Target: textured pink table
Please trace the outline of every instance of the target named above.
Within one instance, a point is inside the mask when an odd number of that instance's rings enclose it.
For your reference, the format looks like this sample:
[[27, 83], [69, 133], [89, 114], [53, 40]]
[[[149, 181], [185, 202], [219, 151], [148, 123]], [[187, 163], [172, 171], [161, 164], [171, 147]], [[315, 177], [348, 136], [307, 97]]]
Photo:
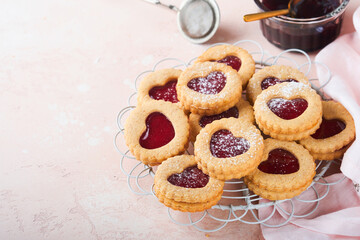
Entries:
[[[184, 40], [176, 29], [176, 13], [139, 1], [110, 0], [48, 1], [43, 0], [25, 1], [2, 0], [0, 11], [0, 70], [0, 144], [0, 239], [197, 239], [206, 238], [205, 234], [190, 227], [179, 227], [168, 219], [166, 208], [150, 196], [138, 196], [131, 193], [126, 184], [126, 178], [119, 170], [120, 155], [113, 148], [113, 140], [116, 130], [115, 118], [119, 110], [125, 106], [134, 80], [138, 73], [149, 69], [159, 60], [166, 57], [176, 57], [186, 61], [198, 55], [211, 43], [222, 42], [232, 43], [244, 39], [256, 40], [273, 55], [281, 52], [263, 38], [257, 23], [244, 23], [242, 19], [243, 14], [256, 11], [256, 5], [250, 0], [234, 1], [218, 0], [222, 16], [219, 30], [211, 42], [205, 45], [194, 45]], [[262, 238], [259, 226], [233, 223], [218, 232], [209, 234], [210, 237], [253, 239]], [[352, 1], [347, 12], [342, 33], [353, 32], [351, 17], [358, 2]], [[181, 1], [172, 1], [178, 5]]]

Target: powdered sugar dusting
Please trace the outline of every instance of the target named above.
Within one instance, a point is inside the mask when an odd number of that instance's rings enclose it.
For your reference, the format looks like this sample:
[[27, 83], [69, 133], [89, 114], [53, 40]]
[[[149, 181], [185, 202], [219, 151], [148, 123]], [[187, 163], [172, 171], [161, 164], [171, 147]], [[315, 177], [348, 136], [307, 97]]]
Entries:
[[210, 72], [206, 77], [201, 77], [195, 78], [189, 81], [187, 85], [189, 88], [202, 94], [208, 94], [206, 95], [213, 94], [211, 95], [218, 94], [225, 87], [226, 81], [226, 77], [223, 72], [215, 71], [214, 72]]
[[172, 185], [188, 188], [201, 188], [206, 186], [209, 180], [209, 176], [205, 174], [195, 166], [194, 166], [186, 168], [183, 172], [179, 173], [173, 174], [167, 179]]
[[291, 82], [287, 83], [283, 83], [277, 86], [279, 86], [280, 87], [275, 86], [268, 89], [262, 92], [261, 95], [266, 98], [266, 97], [271, 96], [280, 96], [286, 98], [290, 98], [296, 96], [297, 96], [303, 91], [307, 91], [311, 90], [314, 91], [309, 86], [302, 83], [294, 82]]
[[213, 156], [217, 157], [218, 158], [225, 158], [234, 157], [238, 155], [240, 155], [246, 152], [247, 152], [250, 147], [250, 143], [244, 138], [238, 138], [234, 137], [232, 133], [228, 130], [223, 129], [214, 133], [211, 138], [210, 143], [210, 150]]

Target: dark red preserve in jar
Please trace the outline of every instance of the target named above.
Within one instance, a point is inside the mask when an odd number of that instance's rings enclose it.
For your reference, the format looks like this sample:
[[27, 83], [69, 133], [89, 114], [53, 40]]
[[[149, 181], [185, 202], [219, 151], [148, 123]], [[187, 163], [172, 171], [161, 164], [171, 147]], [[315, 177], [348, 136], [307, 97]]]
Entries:
[[[296, 48], [309, 52], [321, 49], [334, 40], [339, 35], [345, 10], [349, 0], [302, 0], [294, 10], [296, 14], [296, 17], [282, 16], [260, 20], [260, 27], [265, 38], [270, 42], [278, 47], [283, 49]], [[264, 11], [288, 8], [287, 7], [289, 0], [255, 0], [255, 3]]]

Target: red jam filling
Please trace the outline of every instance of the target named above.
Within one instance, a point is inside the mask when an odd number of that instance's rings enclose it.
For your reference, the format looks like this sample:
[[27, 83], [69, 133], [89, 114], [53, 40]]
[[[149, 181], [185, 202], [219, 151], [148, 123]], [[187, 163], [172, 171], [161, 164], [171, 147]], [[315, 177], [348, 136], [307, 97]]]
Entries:
[[213, 121], [218, 120], [224, 118], [229, 118], [231, 117], [238, 118], [239, 114], [237, 107], [233, 107], [221, 113], [216, 115], [204, 116], [200, 119], [199, 124], [199, 125], [203, 128], [208, 124], [212, 123]]
[[234, 70], [239, 71], [239, 70], [241, 66], [241, 61], [238, 57], [234, 56], [226, 56], [226, 57], [220, 60], [218, 60], [215, 62], [222, 63], [223, 63], [233, 68]]
[[205, 94], [217, 94], [225, 87], [226, 81], [226, 77], [224, 73], [217, 71], [209, 73], [206, 77], [204, 77], [194, 78], [188, 82], [187, 86], [191, 89], [200, 93]]
[[225, 158], [234, 157], [238, 155], [240, 155], [246, 152], [247, 152], [250, 147], [250, 143], [245, 139], [240, 137], [241, 138], [238, 138], [234, 137], [232, 133], [228, 130], [223, 129], [214, 133], [211, 138], [210, 143], [210, 150], [213, 156], [219, 158]]
[[299, 164], [298, 160], [292, 153], [288, 151], [283, 149], [278, 148], [269, 152], [268, 159], [265, 161], [261, 162], [258, 168], [260, 171], [271, 174], [290, 174], [298, 171], [299, 169]]
[[320, 126], [318, 130], [312, 135], [311, 136], [316, 139], [322, 139], [331, 137], [339, 133], [345, 129], [346, 128], [346, 124], [343, 121], [336, 119], [327, 120], [323, 118]]
[[293, 79], [280, 80], [280, 79], [273, 77], [268, 77], [264, 79], [261, 83], [261, 89], [264, 90], [271, 86], [275, 85], [279, 83], [288, 82], [298, 82], [297, 80]]
[[291, 100], [287, 100], [282, 98], [275, 98], [270, 100], [267, 104], [270, 110], [279, 117], [286, 120], [290, 120], [298, 117], [306, 110], [308, 106], [308, 102], [304, 99], [299, 98]]
[[176, 186], [187, 188], [201, 188], [206, 186], [209, 180], [209, 176], [205, 174], [199, 169], [195, 166], [193, 166], [185, 169], [184, 171], [180, 173], [172, 174], [167, 180], [172, 184]]
[[168, 118], [163, 114], [159, 112], [152, 112], [146, 119], [145, 123], [146, 125], [146, 129], [139, 139], [139, 142], [142, 147], [148, 149], [153, 149], [161, 147], [165, 145], [171, 141], [175, 137], [175, 132], [172, 124]]
[[173, 80], [168, 82], [163, 86], [156, 86], [151, 89], [150, 88], [149, 95], [152, 99], [159, 100], [163, 100], [175, 103], [179, 102], [177, 95], [176, 88], [177, 80]]

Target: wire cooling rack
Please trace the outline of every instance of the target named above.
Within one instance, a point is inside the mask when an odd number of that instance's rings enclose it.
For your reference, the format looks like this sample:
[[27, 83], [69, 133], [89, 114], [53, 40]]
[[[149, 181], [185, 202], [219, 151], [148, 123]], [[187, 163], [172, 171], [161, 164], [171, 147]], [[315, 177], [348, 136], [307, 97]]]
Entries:
[[[322, 199], [326, 197], [330, 190], [330, 186], [341, 182], [345, 177], [335, 182], [327, 182], [324, 178], [325, 174], [333, 164], [340, 165], [339, 161], [335, 160], [333, 161], [316, 161], [317, 164], [316, 169], [317, 173], [307, 191], [313, 191], [313, 194], [306, 194], [307, 198], [303, 199], [302, 194], [291, 199], [276, 201], [268, 201], [252, 193], [247, 187], [241, 179], [226, 181], [223, 194], [220, 202], [211, 208], [200, 213], [182, 213], [168, 208], [168, 214], [170, 219], [175, 223], [182, 226], [192, 226], [201, 231], [206, 232], [214, 232], [219, 230], [224, 227], [229, 223], [238, 221], [248, 224], [261, 224], [268, 227], [279, 227], [286, 224], [293, 218], [303, 218], [312, 214], [318, 207]], [[257, 50], [249, 53], [254, 57], [257, 70], [264, 67], [285, 62], [289, 65], [293, 65], [305, 73], [314, 89], [321, 95], [323, 99], [328, 99], [323, 91], [323, 87], [331, 81], [331, 73], [327, 66], [318, 62], [312, 62], [308, 54], [301, 50], [297, 49], [288, 49], [275, 56], [268, 54], [258, 42], [250, 40], [243, 40], [232, 44], [238, 46], [245, 44], [252, 44]], [[119, 130], [114, 139], [114, 143], [115, 147], [121, 155], [120, 164], [120, 169], [127, 177], [127, 183], [129, 188], [134, 194], [141, 195], [151, 195], [156, 197], [153, 191], [153, 177], [157, 168], [145, 165], [134, 158], [125, 144], [123, 135], [124, 131], [123, 123], [131, 110], [136, 106], [136, 91], [128, 97], [128, 106], [122, 109], [117, 116], [117, 125]], [[174, 58], [167, 58], [160, 61], [154, 65], [153, 69], [140, 73], [133, 82], [136, 90], [138, 81], [147, 74], [161, 68], [159, 66], [166, 62], [171, 62], [171, 67], [184, 69], [188, 66], [191, 65], [195, 58], [187, 62]], [[314, 66], [323, 67], [327, 72], [327, 79], [325, 83], [320, 84], [317, 78], [311, 78]], [[276, 212], [280, 213], [283, 218], [283, 222], [274, 224], [270, 221]], [[305, 60], [303, 64], [299, 64], [293, 57], [289, 57], [290, 53], [298, 53], [298, 55], [302, 55]], [[260, 219], [257, 214], [257, 210], [267, 208], [270, 213], [267, 217]], [[296, 206], [300, 204], [307, 205], [304, 212], [298, 213]], [[201, 224], [210, 220], [216, 222], [216, 224]], [[188, 150], [189, 155], [193, 153], [192, 145]], [[217, 45], [228, 44], [226, 43], [219, 43], [209, 47]], [[286, 211], [283, 206], [287, 206]], [[318, 189], [320, 185], [322, 190]]]

